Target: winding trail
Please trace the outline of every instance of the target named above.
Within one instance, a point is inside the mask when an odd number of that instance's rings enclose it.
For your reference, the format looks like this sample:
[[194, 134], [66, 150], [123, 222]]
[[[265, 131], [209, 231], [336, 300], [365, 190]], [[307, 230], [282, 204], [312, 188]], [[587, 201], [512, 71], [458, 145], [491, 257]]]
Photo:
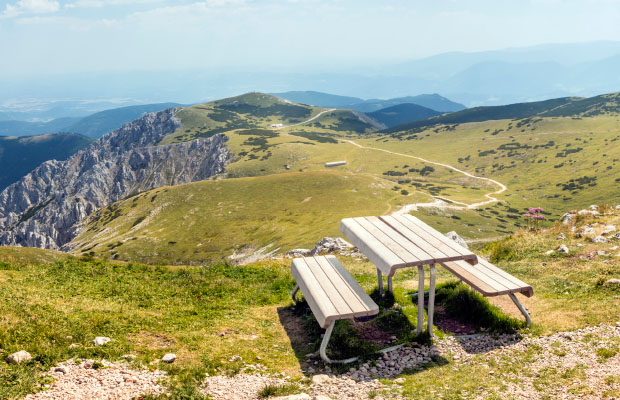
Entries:
[[[436, 198], [433, 202], [408, 204], [392, 214], [407, 214], [411, 211], [415, 211], [419, 208], [429, 207], [445, 209], [473, 209], [499, 201], [495, 196], [507, 190], [507, 186], [496, 180], [489, 178], [477, 176], [465, 171], [459, 169], [451, 165], [428, 160], [420, 157], [410, 155], [373, 147], [363, 146], [351, 140], [345, 140], [349, 143], [359, 148], [380, 151], [387, 153], [418, 160], [427, 163], [447, 168], [462, 174], [468, 177], [489, 182], [499, 187], [498, 191], [490, 192], [484, 195], [488, 200], [481, 202], [469, 204], [458, 202], [448, 203], [440, 198]], [[461, 205], [453, 204], [456, 203]]]
[[295, 124], [279, 126], [280, 127], [275, 127], [274, 130], [278, 130], [286, 128], [305, 124], [314, 120], [327, 113], [333, 112], [333, 111], [337, 110], [336, 108], [332, 108], [320, 112], [316, 115], [307, 120]]

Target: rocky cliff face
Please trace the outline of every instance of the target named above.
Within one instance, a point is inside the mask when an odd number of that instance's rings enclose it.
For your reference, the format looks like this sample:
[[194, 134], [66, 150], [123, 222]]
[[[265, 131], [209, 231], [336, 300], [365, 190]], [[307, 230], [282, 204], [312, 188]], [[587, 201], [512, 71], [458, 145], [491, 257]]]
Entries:
[[165, 136], [173, 132], [181, 125], [174, 115], [178, 109], [169, 109], [161, 112], [148, 114], [108, 134], [65, 161], [60, 162], [55, 160], [45, 162], [29, 174], [0, 193], [0, 245], [15, 245], [53, 249], [62, 249], [79, 233], [81, 220], [97, 209], [131, 194], [167, 185], [174, 185], [207, 179], [223, 172], [232, 158], [226, 146], [227, 136], [221, 135], [164, 146], [156, 146]]

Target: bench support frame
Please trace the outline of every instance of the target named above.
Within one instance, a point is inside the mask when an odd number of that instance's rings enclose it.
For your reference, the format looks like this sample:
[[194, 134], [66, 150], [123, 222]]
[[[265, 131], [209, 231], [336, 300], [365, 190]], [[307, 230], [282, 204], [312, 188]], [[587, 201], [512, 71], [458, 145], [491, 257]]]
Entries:
[[508, 295], [523, 315], [525, 317], [526, 323], [528, 327], [531, 325], [531, 319], [529, 314], [527, 311], [519, 301], [517, 297], [516, 297], [514, 293], [509, 293]]
[[[327, 347], [333, 331], [336, 320], [331, 321], [324, 334], [320, 347], [319, 352], [320, 356], [326, 363], [330, 364], [334, 363], [347, 364], [355, 362], [359, 360], [359, 357], [354, 357], [342, 360], [332, 360], [328, 357], [326, 353]], [[386, 353], [400, 348], [403, 346], [402, 344], [379, 350], [377, 353]], [[300, 289], [299, 285], [296, 285], [291, 295], [293, 302], [296, 303], [296, 296]]]

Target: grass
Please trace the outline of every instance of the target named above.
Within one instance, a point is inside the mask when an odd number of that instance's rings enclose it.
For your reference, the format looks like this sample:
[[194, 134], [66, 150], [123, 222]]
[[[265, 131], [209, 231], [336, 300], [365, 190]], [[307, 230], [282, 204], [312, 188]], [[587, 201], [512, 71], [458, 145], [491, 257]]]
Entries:
[[376, 178], [329, 171], [324, 172], [291, 173], [261, 177], [199, 182], [183, 186], [161, 188], [128, 198], [97, 213], [84, 231], [73, 243], [77, 246], [74, 252], [78, 255], [98, 254], [106, 257], [152, 263], [181, 264], [200, 263], [210, 260], [217, 260], [234, 253], [240, 257], [249, 256], [261, 248], [266, 252], [277, 250], [282, 253], [294, 248], [311, 247], [324, 236], [337, 236], [340, 219], [352, 215], [368, 215], [381, 214], [391, 206], [394, 195], [387, 183]]
[[298, 384], [292, 383], [290, 384], [283, 384], [279, 385], [271, 384], [266, 386], [258, 392], [258, 398], [266, 398], [280, 396], [284, 396], [296, 394], [302, 392], [301, 388]]
[[[59, 258], [59, 253], [33, 249], [1, 248], [0, 277], [4, 299], [0, 305], [0, 361], [13, 352], [24, 349], [32, 353], [35, 360], [20, 367], [0, 362], [0, 398], [17, 398], [36, 389], [44, 379], [39, 374], [60, 361], [76, 357], [115, 360], [128, 353], [137, 354], [136, 365], [145, 365], [171, 351], [179, 357], [173, 365], [161, 365], [172, 375], [169, 384], [174, 398], [201, 398], [196, 389], [205, 373], [235, 373], [244, 369], [243, 362], [264, 364], [269, 371], [300, 377], [306, 354], [317, 351], [322, 331], [303, 302], [293, 307], [288, 294], [294, 285], [287, 261], [272, 261], [240, 266], [217, 263], [201, 267], [170, 267], [103, 261], [90, 258]], [[494, 257], [498, 266], [533, 285], [536, 296], [522, 300], [530, 312], [535, 325], [529, 331], [536, 334], [575, 329], [604, 322], [615, 323], [620, 305], [616, 289], [599, 283], [616, 273], [608, 258], [588, 259], [581, 257], [610, 246], [575, 237], [567, 228], [560, 226], [544, 232], [523, 231], [485, 248]], [[407, 396], [434, 398], [439, 392], [446, 398], [460, 398], [483, 390], [500, 396], [507, 371], [527, 369], [527, 365], [538, 357], [541, 350], [533, 346], [517, 358], [493, 360], [481, 357], [470, 363], [436, 360], [422, 369], [405, 373], [402, 388]], [[366, 261], [343, 257], [343, 264], [380, 305], [380, 315], [366, 325], [395, 336], [400, 343], [424, 343], [428, 338], [413, 336], [417, 315], [417, 303], [411, 296], [417, 288], [417, 272], [412, 269], [401, 270], [394, 278], [394, 297], [377, 298], [374, 267]], [[464, 321], [476, 320], [479, 326], [495, 332], [524, 331], [518, 309], [504, 298], [484, 299], [454, 282], [451, 274], [439, 268], [437, 301], [448, 313]], [[372, 360], [377, 344], [364, 337], [358, 327], [345, 320], [337, 324], [328, 351], [329, 357], [338, 358], [361, 354]], [[577, 392], [580, 370], [543, 371], [536, 383], [541, 389], [562, 382], [574, 382]], [[607, 213], [597, 218], [580, 218], [576, 233], [586, 224], [597, 222], [600, 226], [620, 223], [620, 215], [608, 208]], [[604, 343], [592, 338], [600, 363], [617, 356], [617, 342]], [[546, 255], [545, 251], [558, 245], [557, 234], [564, 232], [571, 252], [568, 256]], [[102, 335], [114, 340], [104, 347], [93, 347], [92, 338]], [[560, 357], [564, 349], [556, 346], [552, 353]], [[230, 361], [233, 355], [240, 355], [243, 361]], [[439, 337], [446, 335], [435, 326], [435, 334]], [[80, 347], [69, 349], [70, 343], [79, 343]], [[162, 190], [155, 201], [165, 196]], [[150, 204], [149, 196], [142, 200]]]

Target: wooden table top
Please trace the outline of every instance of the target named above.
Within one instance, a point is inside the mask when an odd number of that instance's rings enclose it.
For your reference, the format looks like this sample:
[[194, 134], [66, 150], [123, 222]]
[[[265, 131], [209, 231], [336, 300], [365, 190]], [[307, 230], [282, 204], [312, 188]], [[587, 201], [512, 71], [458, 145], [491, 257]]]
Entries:
[[381, 272], [388, 276], [393, 276], [396, 269], [453, 261], [464, 260], [473, 265], [478, 262], [477, 256], [469, 250], [465, 248], [415, 217], [407, 214], [391, 216], [346, 218], [341, 221], [340, 229], [352, 243], [378, 267]]

